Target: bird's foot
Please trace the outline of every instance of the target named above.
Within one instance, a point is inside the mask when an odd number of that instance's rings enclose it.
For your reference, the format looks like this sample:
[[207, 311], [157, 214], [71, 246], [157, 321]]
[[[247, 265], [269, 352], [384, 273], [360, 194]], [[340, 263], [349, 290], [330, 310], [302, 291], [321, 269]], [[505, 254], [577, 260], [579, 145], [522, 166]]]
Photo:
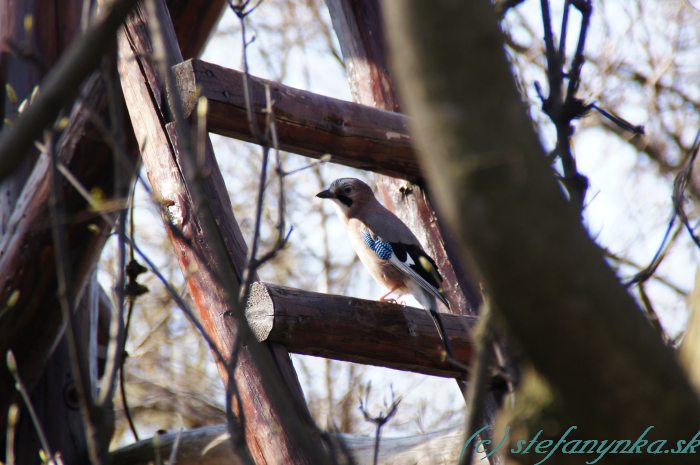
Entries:
[[380, 298], [381, 303], [382, 302], [394, 304], [400, 304], [400, 303], [397, 299], [393, 298]]
[[386, 302], [384, 301], [390, 302], [397, 303], [396, 299], [388, 297], [396, 291], [398, 287], [394, 287], [385, 294], [380, 297], [378, 301]]

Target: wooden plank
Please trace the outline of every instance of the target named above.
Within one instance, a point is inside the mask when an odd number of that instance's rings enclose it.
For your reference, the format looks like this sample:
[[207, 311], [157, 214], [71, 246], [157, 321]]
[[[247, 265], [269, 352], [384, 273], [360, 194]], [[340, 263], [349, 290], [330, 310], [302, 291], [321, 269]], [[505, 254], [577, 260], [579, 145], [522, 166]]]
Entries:
[[[258, 78], [254, 76], [251, 80], [252, 99], [258, 120], [262, 125], [266, 116], [263, 111], [265, 107], [265, 85], [270, 86], [281, 149], [318, 159], [327, 153], [332, 155], [331, 161], [360, 169], [418, 181], [420, 174], [409, 136], [407, 119], [404, 115], [316, 94]], [[207, 118], [208, 130], [215, 133], [255, 143], [250, 131], [244, 102], [243, 73], [199, 60], [189, 60], [174, 67], [186, 113], [189, 117], [195, 110], [199, 94], [209, 99], [209, 110]]]
[[[426, 310], [389, 303], [305, 291], [267, 283], [256, 282], [252, 289], [246, 314], [251, 327], [258, 340], [276, 342], [285, 346], [290, 352], [358, 363], [367, 364], [437, 376], [463, 378], [466, 374], [441, 359], [443, 345], [432, 319]], [[466, 366], [470, 363], [473, 353], [472, 330], [477, 317], [452, 315], [443, 315], [443, 320], [456, 360]]]

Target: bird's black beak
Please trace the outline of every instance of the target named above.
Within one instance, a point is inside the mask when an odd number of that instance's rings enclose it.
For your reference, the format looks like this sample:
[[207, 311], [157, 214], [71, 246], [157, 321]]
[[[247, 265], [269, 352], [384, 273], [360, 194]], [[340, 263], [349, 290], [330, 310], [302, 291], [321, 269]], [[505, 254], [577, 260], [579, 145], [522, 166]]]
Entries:
[[323, 191], [322, 191], [317, 194], [316, 193], [316, 197], [324, 199], [333, 198], [335, 197], [333, 193], [329, 190], [327, 189]]

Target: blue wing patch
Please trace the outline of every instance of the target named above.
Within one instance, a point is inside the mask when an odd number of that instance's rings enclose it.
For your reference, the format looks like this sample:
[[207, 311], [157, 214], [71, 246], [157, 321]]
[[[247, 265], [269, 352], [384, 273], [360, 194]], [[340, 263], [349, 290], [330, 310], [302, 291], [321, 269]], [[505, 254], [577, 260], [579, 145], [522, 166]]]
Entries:
[[364, 230], [362, 236], [365, 243], [379, 258], [383, 260], [387, 260], [391, 258], [393, 251], [391, 245], [388, 241], [384, 241], [379, 237], [373, 238], [368, 230]]

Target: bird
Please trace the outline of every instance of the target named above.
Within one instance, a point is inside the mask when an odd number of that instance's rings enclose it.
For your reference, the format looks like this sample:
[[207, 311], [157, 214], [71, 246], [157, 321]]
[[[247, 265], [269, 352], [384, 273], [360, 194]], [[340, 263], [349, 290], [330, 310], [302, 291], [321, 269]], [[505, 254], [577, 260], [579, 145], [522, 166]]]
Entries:
[[452, 357], [452, 351], [438, 311], [436, 300], [450, 308], [441, 285], [443, 279], [434, 260], [425, 252], [420, 243], [409, 227], [377, 200], [370, 186], [361, 180], [354, 178], [340, 178], [333, 181], [328, 188], [316, 194], [318, 198], [331, 200], [349, 235], [351, 244], [360, 260], [373, 278], [381, 285], [390, 290], [379, 299], [385, 302], [390, 295], [396, 293], [399, 297], [410, 293], [429, 312], [439, 333], [448, 356]]

